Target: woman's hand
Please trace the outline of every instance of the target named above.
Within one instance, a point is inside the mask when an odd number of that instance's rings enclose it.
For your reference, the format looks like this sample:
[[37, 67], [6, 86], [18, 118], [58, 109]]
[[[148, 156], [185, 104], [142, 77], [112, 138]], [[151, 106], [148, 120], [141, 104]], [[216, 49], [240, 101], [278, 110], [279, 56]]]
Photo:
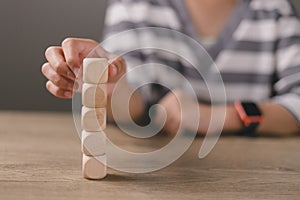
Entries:
[[[165, 131], [172, 135], [176, 134], [181, 123], [183, 129], [191, 131], [196, 131], [200, 135], [206, 135], [208, 130], [209, 125], [211, 116], [211, 107], [207, 105], [201, 104], [193, 101], [182, 92], [180, 91], [175, 91], [167, 94], [158, 104], [164, 108], [167, 116], [164, 126], [164, 131]], [[163, 121], [162, 116], [164, 114], [159, 111], [157, 114], [156, 122], [158, 123]]]
[[[57, 97], [62, 98], [72, 98], [73, 94], [73, 89], [78, 89], [79, 85], [75, 84], [76, 77], [78, 77], [80, 73], [81, 68], [83, 61], [83, 59], [91, 55], [92, 50], [96, 57], [100, 57], [109, 59], [111, 61], [109, 67], [109, 83], [115, 83], [121, 76], [125, 74], [126, 70], [125, 62], [122, 58], [112, 54], [101, 48], [97, 42], [93, 40], [87, 39], [72, 38], [68, 38], [63, 41], [61, 46], [54, 46], [50, 47], [46, 50], [45, 54], [47, 61], [42, 67], [42, 72], [48, 80], [46, 86], [50, 93]], [[111, 93], [112, 87], [113, 84], [109, 84], [108, 93]]]

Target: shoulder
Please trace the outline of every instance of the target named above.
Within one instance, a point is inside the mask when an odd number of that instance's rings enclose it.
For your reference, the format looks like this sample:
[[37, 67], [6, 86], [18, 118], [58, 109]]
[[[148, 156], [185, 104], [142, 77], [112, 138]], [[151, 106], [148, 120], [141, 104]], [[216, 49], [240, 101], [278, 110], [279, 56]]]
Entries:
[[289, 0], [251, 0], [249, 5], [251, 10], [262, 10], [266, 12], [275, 12], [283, 16], [292, 15], [296, 12], [292, 4]]
[[173, 6], [172, 8], [172, 0], [163, 0], [165, 1], [159, 0], [111, 0], [107, 3], [109, 3], [106, 15], [106, 20], [105, 22], [106, 26], [113, 26], [121, 24], [128, 29], [128, 28], [133, 29], [133, 28], [146, 27], [150, 26], [153, 27], [158, 27], [169, 28], [177, 30], [180, 28], [180, 24], [179, 19], [177, 12]]
[[[165, 1], [157, 0], [109, 0], [108, 3], [108, 11], [113, 10], [118, 10], [118, 12], [124, 12], [132, 15], [134, 14], [145, 15], [149, 15], [153, 14], [153, 11], [161, 12], [164, 13], [164, 11], [168, 11], [173, 9], [171, 2], [173, 1], [169, 0], [163, 0]], [[158, 17], [152, 15], [148, 17]]]

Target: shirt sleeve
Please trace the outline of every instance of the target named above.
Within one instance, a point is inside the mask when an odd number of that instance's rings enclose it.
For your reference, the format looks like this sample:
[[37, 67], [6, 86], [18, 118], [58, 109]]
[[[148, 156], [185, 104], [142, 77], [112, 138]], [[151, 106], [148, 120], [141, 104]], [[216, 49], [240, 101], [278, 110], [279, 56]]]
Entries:
[[282, 106], [288, 110], [295, 118], [300, 123], [300, 22], [295, 9], [291, 7], [291, 12], [285, 15], [281, 15], [278, 19], [278, 40], [276, 54], [276, 62], [277, 76], [276, 80], [274, 84], [274, 91], [276, 95], [273, 99], [273, 102]]

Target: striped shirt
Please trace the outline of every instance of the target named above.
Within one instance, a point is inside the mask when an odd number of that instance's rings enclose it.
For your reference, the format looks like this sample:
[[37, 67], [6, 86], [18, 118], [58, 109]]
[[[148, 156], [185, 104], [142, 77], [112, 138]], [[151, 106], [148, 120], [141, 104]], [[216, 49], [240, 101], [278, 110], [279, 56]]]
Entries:
[[[271, 101], [284, 107], [300, 122], [300, 22], [294, 8], [288, 0], [240, 0], [230, 17], [227, 23], [214, 44], [205, 48], [220, 72], [224, 83], [228, 103], [232, 103], [237, 100], [259, 102]], [[172, 67], [188, 79], [197, 94], [199, 101], [209, 101], [209, 94], [202, 76], [184, 59], [171, 53], [156, 49], [148, 49], [132, 50], [146, 44], [164, 45], [190, 56], [195, 63], [203, 66], [203, 60], [199, 60], [199, 55], [195, 54], [193, 47], [188, 43], [176, 40], [176, 37], [155, 34], [155, 29], [151, 29], [146, 33], [136, 28], [153, 27], [160, 27], [180, 32], [192, 38], [201, 44], [201, 39], [192, 23], [191, 17], [188, 12], [183, 0], [110, 0], [107, 12], [105, 38], [109, 37], [124, 31], [134, 29], [138, 30], [128, 32], [121, 42], [119, 41], [115, 44], [104, 44], [104, 47], [113, 52], [119, 53], [131, 50], [125, 56], [129, 72], [137, 66], [147, 63], [159, 63]], [[128, 75], [129, 82], [136, 84], [147, 81], [164, 82], [167, 74], [149, 67], [149, 71], [141, 73], [137, 72]], [[141, 92], [148, 103], [152, 104], [158, 101], [168, 91], [164, 88], [154, 84], [142, 87]], [[208, 59], [206, 67], [212, 64]]]

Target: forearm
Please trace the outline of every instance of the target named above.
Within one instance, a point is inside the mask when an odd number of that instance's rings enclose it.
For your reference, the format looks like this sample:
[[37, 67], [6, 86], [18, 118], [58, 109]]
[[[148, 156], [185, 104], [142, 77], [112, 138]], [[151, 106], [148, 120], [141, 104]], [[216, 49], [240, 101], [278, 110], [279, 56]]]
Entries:
[[[278, 105], [269, 102], [258, 105], [263, 114], [263, 120], [258, 129], [257, 130], [258, 135], [267, 135], [269, 134], [281, 136], [285, 136], [294, 134], [300, 131], [299, 123], [295, 119], [286, 109]], [[224, 127], [223, 132], [231, 132], [235, 133], [241, 131], [243, 127], [243, 125], [233, 105], [231, 106], [227, 106], [227, 110]]]
[[[121, 89], [118, 89], [118, 93], [113, 94], [113, 98], [112, 95], [108, 95], [108, 104], [107, 108], [108, 118], [110, 121], [119, 120], [119, 121], [124, 123], [129, 122], [130, 118], [129, 119], [130, 116], [133, 120], [137, 120], [140, 119], [143, 114], [145, 110], [145, 104], [140, 94], [136, 91], [134, 92], [128, 83], [124, 84], [122, 84]], [[129, 99], [129, 94], [133, 94], [132, 95]], [[129, 110], [130, 115], [128, 115], [128, 108]], [[126, 103], [127, 100], [129, 100], [129, 104], [128, 102]]]

